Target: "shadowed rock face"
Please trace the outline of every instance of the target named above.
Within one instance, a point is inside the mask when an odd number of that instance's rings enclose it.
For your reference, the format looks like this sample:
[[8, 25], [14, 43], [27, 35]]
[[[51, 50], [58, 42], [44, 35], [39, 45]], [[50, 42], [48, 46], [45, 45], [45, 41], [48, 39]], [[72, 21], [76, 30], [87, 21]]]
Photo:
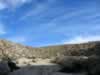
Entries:
[[1, 61], [0, 64], [0, 75], [5, 75], [9, 73], [10, 71], [10, 69], [8, 65], [7, 66], [7, 62]]
[[7, 62], [9, 69], [10, 67], [10, 72], [12, 72], [19, 69], [21, 68], [17, 66], [16, 63], [15, 63], [10, 60]]
[[74, 63], [73, 62], [72, 67], [64, 67], [60, 70], [59, 71], [59, 72], [70, 73], [77, 73], [81, 72], [83, 68], [82, 67], [79, 63]]
[[0, 61], [0, 75], [9, 75], [7, 74], [16, 70], [21, 69], [16, 65], [17, 64], [11, 61]]
[[89, 74], [90, 75], [100, 75], [100, 57], [96, 57], [93, 56], [89, 57], [88, 62], [88, 70], [87, 70]]
[[60, 66], [61, 64], [63, 68], [58, 72], [72, 73], [76, 73], [84, 71], [87, 71], [84, 69], [86, 69], [88, 64], [87, 63], [88, 57], [84, 56], [64, 56], [56, 58], [55, 62], [56, 60], [56, 64], [57, 62]]
[[59, 56], [58, 58], [57, 56], [53, 62], [59, 64], [63, 66], [67, 66], [66, 67], [70, 66], [74, 64], [78, 65], [81, 64], [85, 64], [88, 59], [88, 57], [86, 56]]
[[61, 56], [59, 61], [59, 59], [58, 57], [59, 62], [58, 60], [58, 64], [62, 65], [64, 67], [60, 70], [59, 71], [59, 72], [68, 73], [72, 73], [85, 72], [88, 74], [86, 75], [100, 75], [100, 57], [96, 56], [89, 56], [89, 57], [84, 59], [84, 57], [80, 57], [79, 55], [79, 57], [75, 56], [77, 57], [73, 56], [75, 57], [71, 56], [72, 57], [67, 56], [65, 57], [62, 58]]

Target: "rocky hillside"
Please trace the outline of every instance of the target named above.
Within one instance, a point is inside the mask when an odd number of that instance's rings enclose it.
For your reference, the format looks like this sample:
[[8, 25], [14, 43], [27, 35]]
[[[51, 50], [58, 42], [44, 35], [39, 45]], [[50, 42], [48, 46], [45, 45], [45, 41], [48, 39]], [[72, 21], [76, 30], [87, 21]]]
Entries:
[[[84, 43], [82, 44], [70, 44], [54, 46], [43, 47], [35, 48], [30, 47], [15, 43], [5, 40], [0, 40], [0, 59], [4, 58], [7, 60], [0, 60], [0, 75], [35, 75], [33, 74], [38, 75], [100, 75], [100, 49], [100, 41]], [[53, 57], [53, 61], [52, 59]]]
[[100, 41], [86, 43], [80, 44], [67, 44], [69, 45], [65, 44], [66, 45], [51, 46], [46, 47], [34, 48], [27, 46], [22, 45], [20, 44], [14, 43], [10, 41], [4, 40], [0, 40], [0, 57], [2, 57], [6, 56], [12, 58], [18, 58], [22, 57], [33, 58], [39, 58], [37, 57], [44, 58], [51, 58], [57, 56], [63, 55], [74, 56], [78, 56], [83, 55], [87, 56], [94, 55], [99, 55], [100, 53], [100, 49], [99, 51], [100, 47]]

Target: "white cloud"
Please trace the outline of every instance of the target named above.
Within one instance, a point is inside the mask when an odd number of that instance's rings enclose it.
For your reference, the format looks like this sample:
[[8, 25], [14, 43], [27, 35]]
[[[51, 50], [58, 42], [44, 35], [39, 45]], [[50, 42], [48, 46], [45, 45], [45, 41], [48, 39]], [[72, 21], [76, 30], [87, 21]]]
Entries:
[[5, 4], [2, 2], [0, 2], [0, 10], [2, 10], [6, 8], [7, 8], [6, 4]]
[[15, 8], [20, 6], [31, 1], [32, 0], [0, 0], [0, 10], [2, 10], [6, 8]]
[[100, 41], [100, 35], [98, 36], [89, 36], [85, 37], [79, 36], [73, 38], [69, 40], [64, 40], [63, 43], [66, 44], [76, 44], [83, 43], [91, 41]]
[[40, 12], [43, 12], [46, 8], [46, 6], [41, 4], [37, 4], [36, 8], [33, 9], [35, 10], [32, 10], [27, 13], [22, 17], [21, 16], [20, 20], [23, 20], [30, 16], [35, 15], [36, 16], [40, 14], [42, 13]]
[[6, 34], [5, 28], [3, 24], [0, 24], [0, 35], [5, 34]]

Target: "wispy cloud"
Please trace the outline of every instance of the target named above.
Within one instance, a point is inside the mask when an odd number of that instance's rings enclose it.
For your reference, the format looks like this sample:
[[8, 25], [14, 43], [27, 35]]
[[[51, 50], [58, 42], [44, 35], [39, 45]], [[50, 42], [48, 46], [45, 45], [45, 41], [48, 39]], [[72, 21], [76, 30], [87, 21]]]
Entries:
[[12, 8], [10, 9], [18, 7], [26, 3], [31, 2], [31, 0], [0, 0], [0, 10], [2, 10], [6, 8]]
[[28, 12], [22, 17], [21, 16], [20, 20], [23, 20], [31, 16], [36, 16], [38, 13], [38, 15], [42, 13], [40, 12], [42, 12], [46, 9], [45, 6], [46, 5], [39, 4], [36, 6], [37, 7], [32, 10]]
[[[51, 30], [52, 32], [53, 28], [55, 32], [57, 29], [59, 33], [62, 28], [62, 31], [67, 30], [67, 31], [70, 30], [71, 32], [71, 29], [76, 30], [81, 30], [79, 29], [83, 27], [84, 28], [85, 27], [86, 28], [88, 27], [84, 26], [84, 23], [82, 24], [83, 26], [80, 26], [80, 28], [76, 26], [77, 27], [73, 28], [72, 25], [74, 26], [76, 24], [77, 25], [81, 23], [82, 22], [77, 20], [75, 24], [74, 22], [76, 21], [71, 20], [75, 18], [78, 19], [81, 15], [81, 19], [83, 20], [92, 21], [89, 19], [93, 19], [97, 16], [93, 14], [91, 15], [89, 16], [85, 16], [84, 14], [88, 15], [87, 14], [87, 13], [91, 13], [92, 12], [93, 13], [94, 11], [95, 10], [83, 9], [79, 9], [81, 10], [77, 9], [79, 10], [71, 9], [74, 11], [68, 12], [67, 11], [61, 12], [59, 11], [58, 13], [60, 14], [58, 15], [49, 21], [43, 24], [41, 24], [37, 27], [40, 28], [41, 31], [46, 30]], [[54, 14], [56, 12], [55, 10]], [[92, 23], [87, 23], [89, 24], [90, 24]], [[47, 15], [42, 15], [45, 16]], [[41, 16], [40, 18], [42, 19]], [[88, 22], [84, 22], [86, 23]], [[72, 28], [69, 28], [70, 27]]]
[[[96, 9], [96, 5], [94, 0], [82, 0], [84, 1], [76, 0], [77, 1], [69, 0], [0, 0], [0, 10], [6, 9], [10, 9], [0, 12], [0, 15], [3, 17], [0, 17], [1, 21], [5, 22], [6, 25], [7, 23], [7, 27], [11, 33], [8, 33], [7, 36], [3, 36], [6, 38], [9, 37], [8, 39], [15, 42], [23, 43], [27, 42], [27, 43], [32, 45], [37, 43], [37, 45], [44, 45], [59, 44], [58, 42], [64, 39], [63, 43], [68, 43], [83, 42], [90, 41], [99, 40], [100, 30], [100, 14], [98, 10]], [[2, 27], [2, 23], [1, 26], [0, 33], [5, 34], [5, 27]], [[17, 10], [13, 12], [9, 11], [11, 9], [11, 10], [14, 9]], [[4, 18], [4, 16], [8, 16], [8, 18]], [[83, 36], [78, 36], [81, 34]], [[97, 35], [99, 36], [95, 36], [95, 34]], [[93, 35], [91, 36], [88, 35]], [[40, 41], [42, 40], [43, 42]], [[73, 37], [74, 36], [76, 37]], [[69, 39], [70, 38], [72, 39]], [[34, 41], [36, 42], [33, 42]]]
[[[49, 13], [47, 12], [50, 11], [51, 13], [51, 9], [53, 9], [53, 7], [52, 7], [55, 2], [58, 2], [55, 0], [39, 0], [41, 1], [37, 0], [34, 0], [33, 3], [34, 5], [33, 9], [29, 10], [31, 11], [26, 12], [26, 14], [19, 19], [22, 20], [26, 19], [31, 16], [35, 17], [33, 16], [38, 17], [36, 16], [41, 17], [41, 15], [44, 16], [47, 14], [45, 12]], [[54, 6], [54, 8], [55, 8], [55, 7]], [[52, 11], [53, 11], [54, 10], [52, 10]]]
[[7, 8], [6, 4], [0, 1], [0, 10], [2, 10], [6, 8]]
[[100, 35], [95, 35], [97, 36], [78, 36], [74, 37], [69, 40], [64, 40], [63, 43], [66, 44], [76, 44], [83, 43], [91, 41], [100, 41]]

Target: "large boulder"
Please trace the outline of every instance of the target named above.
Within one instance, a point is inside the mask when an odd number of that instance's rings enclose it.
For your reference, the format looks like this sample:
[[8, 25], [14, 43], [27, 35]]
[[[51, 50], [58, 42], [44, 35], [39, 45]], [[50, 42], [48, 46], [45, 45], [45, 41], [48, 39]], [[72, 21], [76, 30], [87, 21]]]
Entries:
[[59, 64], [65, 67], [66, 65], [66, 67], [71, 66], [75, 63], [80, 63], [80, 64], [86, 61], [87, 59], [88, 61], [88, 57], [86, 56], [58, 56], [60, 57], [56, 57], [53, 62], [54, 63]]
[[84, 56], [61, 56], [63, 57], [56, 58], [55, 62], [56, 60], [55, 64], [56, 63], [62, 66], [63, 68], [59, 71], [62, 72], [67, 72], [68, 73], [75, 72], [73, 73], [78, 72], [85, 71], [85, 70], [87, 67], [87, 63], [88, 57]]
[[88, 59], [88, 64], [87, 62], [88, 66], [87, 71], [89, 75], [100, 75], [100, 57], [94, 56], [90, 56]]
[[8, 66], [7, 62], [1, 61], [0, 64], [0, 75], [6, 75], [10, 72], [10, 68]]
[[81, 56], [61, 56], [63, 57], [56, 58], [55, 63], [56, 63], [60, 65], [64, 67], [59, 71], [62, 72], [67, 72], [65, 73], [71, 72], [69, 73], [74, 72], [87, 72], [88, 75], [100, 75], [100, 57], [96, 56], [87, 56], [89, 57]]

